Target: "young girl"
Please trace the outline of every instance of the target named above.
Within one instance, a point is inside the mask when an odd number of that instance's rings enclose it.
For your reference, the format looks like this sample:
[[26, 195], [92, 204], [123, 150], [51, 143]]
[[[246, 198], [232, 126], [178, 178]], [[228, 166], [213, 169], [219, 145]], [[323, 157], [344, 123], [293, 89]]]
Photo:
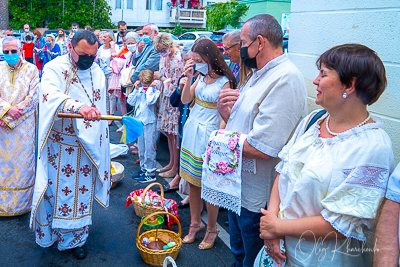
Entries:
[[[156, 168], [156, 153], [154, 145], [156, 138], [156, 123], [157, 121], [155, 111], [156, 105], [155, 105], [160, 95], [160, 91], [156, 88], [162, 84], [160, 83], [153, 83], [154, 79], [154, 73], [150, 70], [144, 70], [139, 73], [139, 81], [135, 83], [135, 90], [129, 95], [127, 101], [131, 106], [135, 106], [135, 118], [143, 123], [143, 132], [137, 141], [139, 153], [140, 165], [141, 169], [131, 177], [142, 183], [152, 182], [156, 180], [155, 174]], [[138, 87], [140, 83], [142, 86]]]

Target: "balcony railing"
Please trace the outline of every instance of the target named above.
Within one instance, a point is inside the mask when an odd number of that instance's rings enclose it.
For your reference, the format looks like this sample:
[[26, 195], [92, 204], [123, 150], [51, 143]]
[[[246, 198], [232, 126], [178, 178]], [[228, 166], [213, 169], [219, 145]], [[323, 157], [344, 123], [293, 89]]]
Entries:
[[170, 10], [170, 14], [169, 21], [170, 23], [174, 23], [178, 22], [177, 18], [182, 25], [182, 23], [201, 24], [206, 23], [206, 10], [192, 9], [179, 9], [179, 13], [179, 17], [177, 17], [177, 11], [178, 9], [174, 8]]

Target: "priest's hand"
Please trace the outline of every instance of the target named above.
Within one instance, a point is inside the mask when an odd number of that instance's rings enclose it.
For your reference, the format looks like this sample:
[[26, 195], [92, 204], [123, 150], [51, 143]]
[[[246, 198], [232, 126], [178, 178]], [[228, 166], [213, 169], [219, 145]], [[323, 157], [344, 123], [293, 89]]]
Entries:
[[7, 125], [4, 121], [0, 120], [0, 127], [6, 127]]
[[98, 121], [101, 119], [101, 115], [100, 111], [96, 108], [87, 106], [84, 107], [80, 109], [80, 114], [84, 116], [84, 120], [89, 121]]
[[23, 110], [16, 107], [13, 107], [9, 109], [7, 113], [9, 115], [15, 120], [16, 120], [22, 116], [22, 112], [20, 111]]

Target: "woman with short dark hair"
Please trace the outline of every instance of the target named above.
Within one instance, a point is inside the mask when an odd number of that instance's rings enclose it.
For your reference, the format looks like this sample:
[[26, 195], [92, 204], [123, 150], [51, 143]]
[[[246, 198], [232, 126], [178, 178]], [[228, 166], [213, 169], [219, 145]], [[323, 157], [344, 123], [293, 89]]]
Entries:
[[[220, 115], [217, 108], [217, 102], [220, 90], [227, 88], [237, 88], [236, 78], [224, 60], [223, 56], [214, 42], [207, 38], [198, 38], [192, 48], [191, 59], [188, 60], [185, 66], [185, 73], [189, 81], [192, 79], [194, 72], [194, 66], [201, 74], [193, 84], [187, 82], [184, 87], [181, 98], [182, 103], [186, 104], [194, 100], [195, 104], [184, 127], [181, 147], [180, 166], [180, 176], [189, 183], [189, 197], [191, 217], [191, 223], [188, 235], [184, 237], [183, 243], [194, 243], [197, 233], [205, 227], [201, 222], [201, 213], [203, 205], [201, 198], [201, 188], [202, 166], [203, 162], [202, 155], [206, 150], [206, 146], [211, 132], [220, 128]], [[203, 240], [198, 247], [201, 249], [208, 249], [212, 248], [219, 232], [216, 223], [219, 207], [206, 202], [207, 206], [208, 216], [207, 232]]]
[[[334, 47], [322, 54], [316, 62], [320, 71], [318, 76], [314, 81], [317, 93], [316, 104], [321, 105], [326, 111], [325, 115], [316, 110], [302, 120], [290, 141], [279, 154], [281, 161], [276, 167], [278, 174], [271, 193], [268, 211], [262, 210], [264, 215], [261, 219], [261, 236], [265, 241], [265, 250], [272, 259], [279, 263], [286, 258], [288, 266], [370, 266], [374, 244], [367, 242], [368, 234], [372, 229], [379, 204], [384, 196], [389, 176], [393, 169], [394, 159], [390, 137], [382, 128], [382, 123], [369, 114], [366, 106], [375, 103], [383, 92], [387, 83], [384, 65], [374, 51], [365, 46], [357, 44], [347, 44]], [[284, 236], [286, 257], [281, 253], [280, 240]]]

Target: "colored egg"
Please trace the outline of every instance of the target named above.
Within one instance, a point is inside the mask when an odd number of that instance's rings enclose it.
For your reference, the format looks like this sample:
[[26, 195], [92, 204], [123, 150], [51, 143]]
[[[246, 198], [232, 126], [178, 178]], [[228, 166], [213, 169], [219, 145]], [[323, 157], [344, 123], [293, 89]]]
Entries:
[[176, 242], [170, 242], [170, 245], [171, 243], [174, 247], [176, 244]]
[[150, 237], [149, 240], [149, 242], [151, 242], [155, 241], [155, 238], [154, 237]]
[[164, 245], [163, 248], [164, 249], [168, 249], [170, 247], [168, 245]]

